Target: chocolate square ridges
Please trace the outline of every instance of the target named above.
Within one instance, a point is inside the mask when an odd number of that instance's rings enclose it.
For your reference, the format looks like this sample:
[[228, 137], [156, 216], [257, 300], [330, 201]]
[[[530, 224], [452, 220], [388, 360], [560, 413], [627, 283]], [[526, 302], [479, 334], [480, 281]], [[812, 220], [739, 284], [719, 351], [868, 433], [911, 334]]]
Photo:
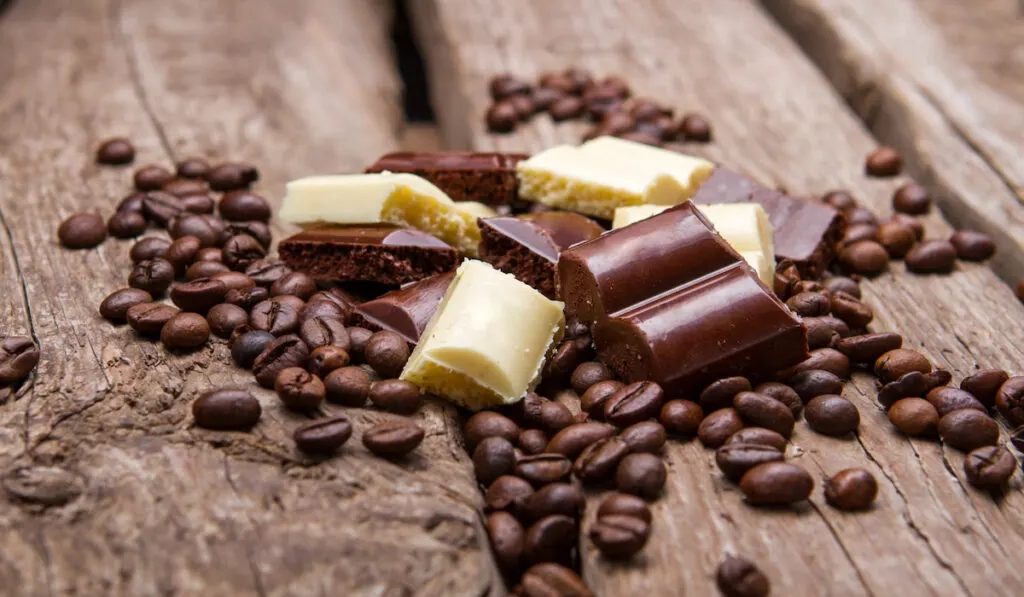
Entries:
[[416, 344], [444, 296], [454, 276], [454, 272], [448, 272], [409, 284], [370, 301], [357, 305], [353, 311], [350, 320], [352, 325], [357, 325], [376, 331], [388, 330], [398, 333], [409, 343]]
[[291, 268], [308, 274], [318, 281], [330, 282], [343, 281], [369, 281], [390, 285], [400, 285], [456, 269], [460, 257], [455, 249], [431, 235], [419, 231], [386, 224], [364, 225], [336, 225], [311, 228], [282, 241], [278, 249], [282, 260]]
[[605, 230], [588, 217], [570, 212], [544, 212], [513, 217], [499, 217], [480, 220], [481, 240], [479, 253], [481, 258], [500, 270], [512, 274], [520, 280], [536, 289], [549, 298], [556, 298], [556, 264], [560, 253], [571, 246], [600, 236]]
[[518, 198], [518, 185], [515, 167], [519, 161], [525, 160], [528, 156], [524, 154], [489, 152], [397, 152], [384, 155], [365, 171], [369, 173], [386, 171], [416, 174], [428, 180], [445, 192], [453, 201], [475, 201], [490, 205], [501, 205], [510, 204]]

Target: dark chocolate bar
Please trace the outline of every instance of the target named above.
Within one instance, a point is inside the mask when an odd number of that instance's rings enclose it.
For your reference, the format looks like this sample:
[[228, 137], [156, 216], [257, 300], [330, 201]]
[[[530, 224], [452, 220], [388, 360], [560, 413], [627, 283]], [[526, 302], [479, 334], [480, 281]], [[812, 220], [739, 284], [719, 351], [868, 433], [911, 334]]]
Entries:
[[544, 212], [514, 217], [499, 217], [479, 220], [481, 234], [480, 257], [500, 270], [514, 275], [520, 280], [536, 289], [549, 298], [556, 298], [556, 264], [560, 253], [571, 246], [600, 236], [605, 230], [587, 216], [569, 212]]
[[351, 324], [368, 328], [374, 331], [390, 330], [399, 334], [408, 342], [414, 345], [418, 343], [420, 337], [444, 296], [454, 276], [454, 272], [449, 272], [405, 285], [374, 300], [357, 305], [350, 316]]
[[526, 154], [487, 152], [397, 152], [383, 155], [373, 165], [366, 169], [367, 173], [387, 171], [416, 174], [432, 182], [455, 201], [475, 201], [490, 205], [503, 205], [512, 203], [518, 199], [518, 185], [515, 168], [517, 163], [528, 158]]
[[421, 231], [385, 224], [322, 226], [308, 229], [282, 241], [278, 248], [281, 259], [294, 270], [305, 272], [320, 282], [367, 281], [390, 285], [400, 285], [456, 269], [459, 261], [458, 252], [442, 241]]
[[819, 202], [791, 197], [779, 191], [767, 188], [732, 170], [719, 166], [699, 188], [692, 200], [696, 204], [731, 203], [753, 201], [763, 205], [773, 226], [773, 237], [776, 260], [790, 259], [805, 277], [819, 277], [835, 257], [835, 245], [842, 236], [845, 226], [842, 216], [833, 208]]
[[692, 203], [688, 203], [562, 252], [557, 269], [567, 311], [593, 323], [592, 334], [600, 359], [626, 381], [652, 380], [662, 385], [669, 395], [677, 398], [718, 378], [739, 375], [761, 379], [807, 358], [806, 330], [798, 318], [761, 283], [756, 273], [713, 229]]

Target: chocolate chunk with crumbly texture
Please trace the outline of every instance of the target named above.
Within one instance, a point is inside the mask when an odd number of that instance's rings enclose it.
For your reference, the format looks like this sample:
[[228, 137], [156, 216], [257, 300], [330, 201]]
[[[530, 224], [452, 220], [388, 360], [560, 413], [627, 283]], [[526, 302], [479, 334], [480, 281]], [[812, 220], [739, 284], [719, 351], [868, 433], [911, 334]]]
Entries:
[[518, 187], [515, 165], [529, 156], [524, 154], [489, 152], [397, 152], [383, 155], [373, 165], [366, 169], [367, 173], [385, 172], [410, 173], [423, 177], [437, 186], [455, 201], [475, 201], [490, 205], [508, 205], [517, 199]]

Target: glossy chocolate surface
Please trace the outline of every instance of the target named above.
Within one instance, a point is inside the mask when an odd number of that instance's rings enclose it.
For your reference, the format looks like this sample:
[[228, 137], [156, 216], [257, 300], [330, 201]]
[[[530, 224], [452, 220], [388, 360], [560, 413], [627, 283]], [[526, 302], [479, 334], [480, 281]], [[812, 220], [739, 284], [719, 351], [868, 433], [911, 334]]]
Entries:
[[394, 152], [380, 157], [373, 165], [367, 168], [367, 172], [379, 172], [387, 170], [394, 172], [413, 172], [423, 170], [514, 170], [517, 163], [528, 158], [526, 154], [491, 152]]
[[544, 212], [513, 217], [500, 217], [481, 220], [481, 226], [490, 228], [502, 235], [518, 243], [533, 253], [553, 263], [557, 261], [559, 254], [570, 246], [599, 237], [605, 232], [602, 227], [586, 216], [569, 212]]
[[524, 154], [489, 152], [398, 152], [385, 155], [378, 159], [366, 172], [388, 171], [415, 174], [429, 180], [455, 201], [475, 201], [494, 206], [510, 205], [517, 202], [518, 184], [515, 168], [516, 164], [529, 156]]
[[388, 224], [354, 224], [352, 225], [331, 225], [309, 228], [283, 241], [295, 243], [320, 243], [362, 245], [401, 246], [425, 248], [441, 248], [448, 249], [452, 247], [435, 237], [421, 231]]
[[388, 293], [374, 300], [358, 305], [353, 312], [353, 323], [376, 331], [389, 330], [397, 333], [410, 343], [416, 344], [444, 296], [454, 276], [454, 271], [408, 284], [397, 290]]

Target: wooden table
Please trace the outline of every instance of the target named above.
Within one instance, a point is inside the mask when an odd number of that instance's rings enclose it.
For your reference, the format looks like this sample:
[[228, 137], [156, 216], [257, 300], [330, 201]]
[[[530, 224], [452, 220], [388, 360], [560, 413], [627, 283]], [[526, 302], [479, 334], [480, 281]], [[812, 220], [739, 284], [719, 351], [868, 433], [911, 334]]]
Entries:
[[[302, 418], [284, 411], [269, 392], [258, 390], [265, 417], [252, 434], [217, 433], [192, 428], [189, 404], [204, 388], [254, 383], [231, 365], [222, 341], [194, 355], [174, 355], [100, 319], [96, 307], [107, 293], [124, 285], [130, 241], [109, 241], [95, 251], [69, 252], [56, 245], [58, 221], [77, 210], [109, 212], [129, 187], [129, 170], [94, 166], [91, 151], [105, 136], [130, 135], [140, 152], [136, 163], [165, 163], [193, 154], [258, 163], [263, 193], [278, 202], [286, 180], [308, 174], [358, 171], [379, 154], [400, 146], [400, 90], [387, 35], [392, 5], [382, 0], [167, 0], [19, 0], [0, 17], [0, 303], [3, 333], [31, 334], [44, 354], [34, 377], [0, 406], [0, 595], [96, 595], [505, 595], [482, 529], [481, 505], [453, 409], [433, 403], [418, 415], [429, 434], [417, 458], [402, 467], [371, 457], [353, 440], [341, 456], [317, 464], [295, 452], [288, 433]], [[843, 187], [884, 216], [897, 181], [864, 178], [862, 157], [882, 140], [904, 151], [912, 174], [935, 191], [945, 215], [928, 217], [929, 235], [946, 235], [954, 224], [986, 230], [1001, 243], [995, 266], [1006, 281], [1024, 278], [1024, 217], [1021, 210], [1021, 16], [1014, 0], [985, 0], [963, 9], [955, 0], [715, 0], [410, 0], [414, 25], [427, 65], [442, 139], [447, 147], [530, 151], [579, 139], [582, 124], [556, 125], [542, 116], [510, 136], [490, 136], [482, 124], [488, 77], [506, 70], [525, 77], [574, 64], [627, 78], [637, 92], [713, 118], [715, 142], [686, 148], [802, 195]], [[879, 504], [867, 514], [844, 514], [825, 505], [819, 489], [803, 507], [782, 511], [752, 510], [716, 472], [712, 454], [693, 441], [668, 447], [669, 488], [655, 507], [656, 531], [642, 556], [627, 564], [608, 564], [584, 540], [582, 574], [601, 596], [714, 595], [713, 571], [725, 551], [743, 554], [763, 566], [777, 595], [1011, 595], [1024, 589], [1024, 498], [1020, 473], [998, 497], [975, 490], [963, 480], [961, 453], [934, 442], [900, 437], [874, 402], [873, 380], [857, 376], [845, 392], [861, 411], [862, 426], [856, 439], [831, 439], [797, 427], [798, 462], [820, 477], [850, 466], [866, 466], [881, 481]], [[914, 276], [896, 262], [889, 273], [862, 285], [876, 311], [875, 330], [895, 330], [958, 380], [981, 366], [1024, 372], [1024, 307], [987, 266], [960, 264], [951, 276]], [[368, 411], [352, 413], [359, 428], [385, 415]]]

